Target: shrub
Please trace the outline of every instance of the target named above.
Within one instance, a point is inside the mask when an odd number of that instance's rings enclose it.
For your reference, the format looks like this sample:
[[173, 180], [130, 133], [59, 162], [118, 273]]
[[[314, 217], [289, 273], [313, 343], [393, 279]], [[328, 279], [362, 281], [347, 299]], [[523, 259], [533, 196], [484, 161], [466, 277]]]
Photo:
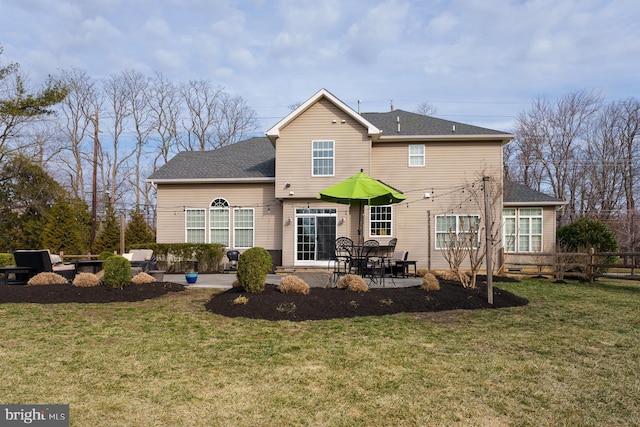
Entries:
[[347, 274], [340, 279], [336, 284], [337, 288], [342, 289], [346, 289], [353, 292], [368, 292], [368, 287], [366, 283], [363, 278], [357, 275]]
[[113, 256], [104, 261], [104, 274], [103, 281], [106, 286], [112, 288], [121, 288], [129, 285], [131, 281], [130, 275], [131, 273], [131, 267], [129, 261], [123, 257], [119, 256]]
[[[585, 217], [583, 217], [570, 224], [560, 227], [557, 231], [558, 243], [573, 251], [585, 251], [592, 247], [598, 252], [616, 252], [619, 248], [614, 234], [605, 224], [598, 220]], [[610, 256], [598, 259], [596, 263], [603, 264], [614, 264], [618, 257]], [[597, 272], [603, 272], [607, 269], [598, 269]]]
[[152, 283], [156, 282], [156, 279], [147, 273], [143, 272], [141, 272], [137, 274], [130, 280], [134, 284], [139, 284]]
[[244, 296], [239, 296], [233, 300], [233, 304], [236, 305], [246, 305], [248, 302], [248, 298]]
[[458, 281], [460, 280], [459, 275], [455, 272], [451, 270], [448, 270], [443, 272], [439, 275], [442, 280], [451, 281]]
[[272, 266], [272, 260], [268, 251], [260, 247], [254, 247], [247, 250], [240, 255], [237, 268], [237, 277], [242, 287], [249, 293], [258, 293], [264, 291], [267, 272], [271, 272]]
[[32, 277], [27, 283], [27, 285], [44, 285], [63, 284], [67, 284], [68, 280], [62, 276], [56, 273], [50, 272], [42, 272]]
[[101, 252], [98, 256], [98, 260], [106, 260], [111, 257], [115, 256], [117, 255], [112, 252], [104, 251], [106, 252]]
[[440, 290], [440, 287], [438, 279], [432, 274], [430, 273], [426, 273], [423, 277], [423, 281], [421, 286], [421, 290], [422, 289], [426, 291], [433, 291]]
[[430, 274], [429, 270], [427, 269], [418, 269], [416, 273], [416, 275], [420, 277], [424, 277], [428, 274]]
[[100, 281], [97, 276], [91, 273], [78, 273], [75, 277], [72, 283], [74, 286], [81, 287], [94, 287], [99, 285]]
[[310, 288], [308, 284], [297, 276], [290, 275], [283, 278], [282, 279], [279, 286], [279, 291], [283, 293], [295, 293], [302, 294], [306, 295], [310, 293]]
[[13, 255], [8, 253], [0, 253], [0, 267], [4, 267], [8, 266], [15, 265], [15, 261]]

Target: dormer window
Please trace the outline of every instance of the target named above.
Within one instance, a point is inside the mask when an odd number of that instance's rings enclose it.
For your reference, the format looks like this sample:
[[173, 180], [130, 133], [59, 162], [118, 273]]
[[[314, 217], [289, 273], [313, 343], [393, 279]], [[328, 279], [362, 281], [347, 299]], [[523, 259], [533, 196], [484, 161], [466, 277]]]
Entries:
[[334, 140], [316, 140], [312, 142], [312, 176], [333, 176], [334, 174], [335, 155], [334, 150]]

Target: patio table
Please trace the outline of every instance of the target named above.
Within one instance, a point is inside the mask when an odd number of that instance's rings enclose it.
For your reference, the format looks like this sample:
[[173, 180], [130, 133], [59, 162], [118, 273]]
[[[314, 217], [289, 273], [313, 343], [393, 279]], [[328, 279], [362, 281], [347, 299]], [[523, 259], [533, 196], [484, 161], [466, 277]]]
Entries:
[[[4, 285], [22, 285], [26, 284], [33, 275], [34, 270], [30, 267], [7, 266], [0, 268], [0, 273], [4, 274]], [[14, 279], [9, 281], [9, 275], [13, 275]]]

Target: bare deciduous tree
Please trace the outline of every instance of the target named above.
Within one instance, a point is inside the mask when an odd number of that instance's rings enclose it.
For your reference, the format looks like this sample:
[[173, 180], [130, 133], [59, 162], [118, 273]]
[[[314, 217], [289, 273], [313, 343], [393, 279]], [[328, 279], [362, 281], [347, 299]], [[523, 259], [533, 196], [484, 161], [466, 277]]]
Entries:
[[86, 193], [84, 173], [84, 169], [91, 166], [92, 158], [88, 158], [87, 153], [93, 153], [93, 141], [91, 132], [95, 127], [95, 113], [99, 110], [102, 101], [97, 83], [84, 70], [76, 69], [62, 71], [60, 78], [69, 91], [67, 97], [60, 105], [61, 115], [65, 118], [59, 124], [59, 137], [66, 142], [65, 152], [61, 160], [65, 166], [70, 190], [75, 197], [86, 200]]
[[435, 115], [437, 112], [437, 108], [432, 104], [428, 102], [422, 102], [416, 107], [415, 112], [422, 115], [429, 116]]

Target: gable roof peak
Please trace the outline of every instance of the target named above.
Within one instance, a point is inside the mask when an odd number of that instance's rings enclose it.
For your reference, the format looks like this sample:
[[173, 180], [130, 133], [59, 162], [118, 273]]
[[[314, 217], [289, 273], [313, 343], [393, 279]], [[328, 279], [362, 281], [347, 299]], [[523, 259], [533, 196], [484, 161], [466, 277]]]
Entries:
[[382, 132], [364, 117], [358, 113], [326, 89], [322, 88], [312, 96], [282, 119], [266, 132], [266, 136], [273, 142], [280, 136], [280, 130], [299, 116], [316, 103], [322, 99], [326, 99], [358, 122], [367, 129], [369, 135], [377, 135]]

